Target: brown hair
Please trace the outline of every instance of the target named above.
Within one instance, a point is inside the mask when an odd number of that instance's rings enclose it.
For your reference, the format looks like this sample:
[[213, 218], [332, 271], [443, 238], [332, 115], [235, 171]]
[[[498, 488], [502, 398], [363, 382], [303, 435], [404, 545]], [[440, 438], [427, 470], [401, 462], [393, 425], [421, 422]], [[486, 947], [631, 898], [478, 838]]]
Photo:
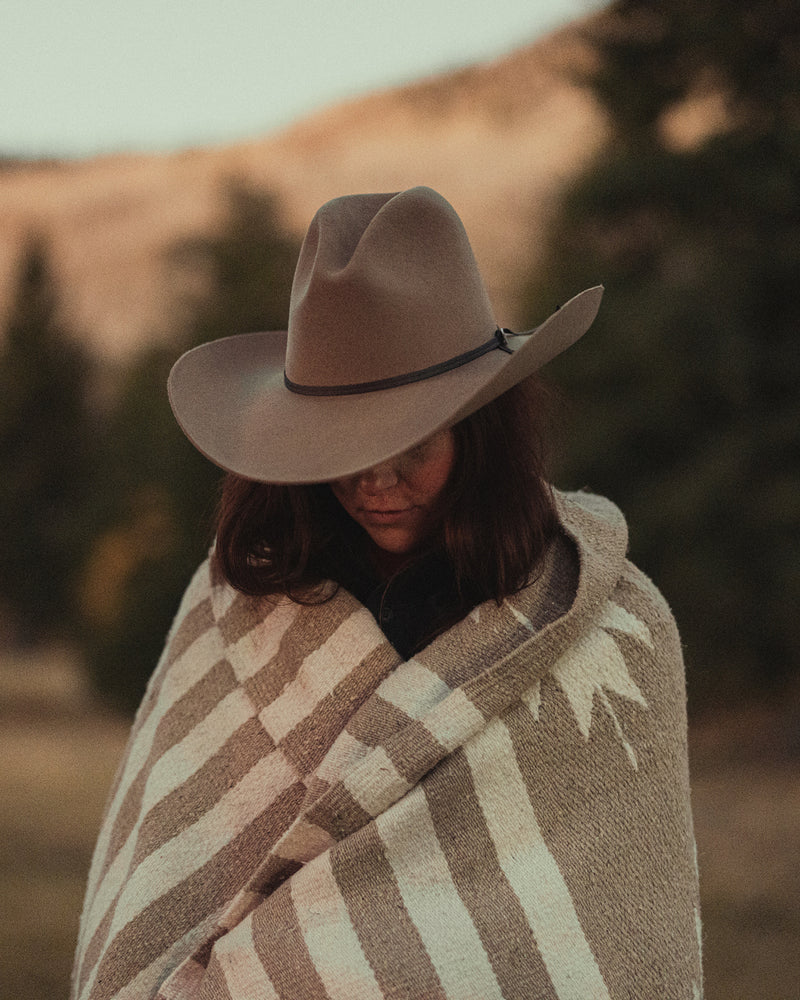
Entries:
[[[552, 493], [545, 476], [545, 451], [542, 438], [544, 390], [540, 381], [532, 376], [453, 426], [456, 453], [455, 465], [442, 499], [441, 544], [453, 567], [463, 615], [475, 605], [489, 599], [501, 600], [525, 585], [557, 531], [557, 518]], [[230, 474], [225, 478], [217, 514], [215, 559], [218, 569], [235, 589], [250, 595], [284, 594], [304, 604], [315, 600], [308, 596], [324, 577], [325, 554], [335, 537], [353, 525], [327, 485], [278, 485], [255, 482]]]

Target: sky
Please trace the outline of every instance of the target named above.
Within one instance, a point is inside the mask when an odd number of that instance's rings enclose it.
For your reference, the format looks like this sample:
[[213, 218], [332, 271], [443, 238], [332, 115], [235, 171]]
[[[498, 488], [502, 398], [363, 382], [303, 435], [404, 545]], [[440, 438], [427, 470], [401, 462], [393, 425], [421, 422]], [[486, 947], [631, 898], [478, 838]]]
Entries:
[[171, 151], [198, 145], [221, 144], [268, 134], [327, 104], [504, 54], [605, 4], [603, 0], [215, 0], [0, 0], [0, 156], [51, 156], [80, 158], [105, 153], [135, 151]]

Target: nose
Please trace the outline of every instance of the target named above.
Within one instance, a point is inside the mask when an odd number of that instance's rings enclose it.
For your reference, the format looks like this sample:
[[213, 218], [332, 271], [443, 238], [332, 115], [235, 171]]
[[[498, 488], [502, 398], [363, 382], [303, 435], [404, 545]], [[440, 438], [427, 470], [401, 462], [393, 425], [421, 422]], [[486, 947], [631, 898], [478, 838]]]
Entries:
[[373, 495], [387, 490], [397, 485], [399, 478], [395, 465], [391, 462], [384, 462], [365, 471], [359, 476], [359, 486], [365, 494]]

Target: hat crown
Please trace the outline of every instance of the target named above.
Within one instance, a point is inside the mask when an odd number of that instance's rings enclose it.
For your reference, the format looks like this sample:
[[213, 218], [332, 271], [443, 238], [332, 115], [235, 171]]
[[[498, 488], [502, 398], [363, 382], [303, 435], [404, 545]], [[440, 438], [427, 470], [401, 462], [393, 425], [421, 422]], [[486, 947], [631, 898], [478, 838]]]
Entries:
[[222, 468], [245, 478], [268, 483], [323, 483], [360, 472], [415, 446], [440, 428], [454, 425], [540, 368], [580, 337], [593, 321], [603, 292], [599, 286], [580, 292], [534, 329], [507, 339], [499, 332], [464, 228], [448, 201], [426, 187], [400, 193], [348, 196], [330, 201], [316, 213], [303, 244], [291, 294], [289, 330], [232, 335], [196, 347], [180, 356], [169, 377], [170, 400], [178, 422], [196, 447]]
[[301, 249], [291, 294], [285, 374], [294, 382], [309, 386], [326, 386], [368, 382], [395, 377], [436, 365], [484, 343], [496, 327], [491, 305], [463, 224], [450, 204], [430, 188], [418, 187], [399, 193], [344, 196], [328, 202], [315, 214]]

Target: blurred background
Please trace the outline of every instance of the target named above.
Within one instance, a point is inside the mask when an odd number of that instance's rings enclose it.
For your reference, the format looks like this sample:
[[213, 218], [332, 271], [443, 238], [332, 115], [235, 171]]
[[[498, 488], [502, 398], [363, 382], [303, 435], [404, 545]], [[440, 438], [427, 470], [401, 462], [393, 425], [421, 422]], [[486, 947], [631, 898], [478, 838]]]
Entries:
[[528, 329], [577, 290], [602, 281], [605, 303], [589, 337], [547, 370], [559, 396], [555, 483], [610, 495], [630, 518], [632, 558], [662, 587], [680, 623], [687, 665], [694, 802], [702, 884], [708, 1000], [800, 998], [800, 7], [797, 0], [654, 0], [511, 2], [487, 12], [485, 4], [428, 0], [403, 5], [232, 0], [226, 5], [143, 0], [104, 7], [39, 0], [2, 0], [0, 176], [0, 821], [0, 996], [24, 1000], [66, 996], [84, 883], [105, 797], [135, 709], [183, 589], [208, 547], [218, 473], [182, 439], [169, 410], [163, 385], [173, 359], [194, 343], [246, 330], [284, 328], [298, 244], [317, 206], [337, 194], [429, 184], [451, 200], [466, 224], [502, 325]]

